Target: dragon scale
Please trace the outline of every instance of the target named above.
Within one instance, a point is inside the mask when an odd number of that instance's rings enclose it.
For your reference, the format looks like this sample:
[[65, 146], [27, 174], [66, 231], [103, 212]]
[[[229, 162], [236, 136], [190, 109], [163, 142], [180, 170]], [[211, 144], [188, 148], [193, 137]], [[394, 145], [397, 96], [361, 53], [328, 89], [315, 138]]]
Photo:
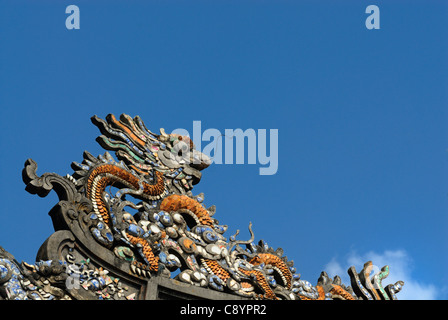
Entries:
[[107, 187], [116, 184], [122, 184], [135, 190], [139, 190], [140, 186], [144, 186], [140, 197], [152, 200], [158, 199], [166, 193], [166, 190], [163, 178], [163, 174], [155, 170], [156, 181], [154, 184], [150, 184], [141, 180], [133, 174], [113, 164], [102, 164], [93, 169], [88, 176], [86, 191], [88, 197], [93, 203], [96, 213], [100, 215], [106, 224], [110, 224], [110, 218], [106, 204], [104, 200], [103, 195]]

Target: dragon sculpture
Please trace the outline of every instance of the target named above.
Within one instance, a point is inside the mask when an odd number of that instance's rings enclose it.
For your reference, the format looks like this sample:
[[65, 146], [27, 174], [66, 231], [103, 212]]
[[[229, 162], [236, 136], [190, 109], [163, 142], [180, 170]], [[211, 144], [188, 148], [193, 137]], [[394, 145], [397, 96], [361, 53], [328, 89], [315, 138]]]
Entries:
[[[166, 133], [162, 128], [159, 135], [149, 131], [138, 115], [134, 118], [124, 114], [118, 119], [110, 113], [104, 120], [94, 115], [91, 119], [101, 132], [97, 140], [104, 149], [115, 152], [116, 160], [107, 152], [96, 157], [85, 151], [82, 162], [72, 162], [73, 174], [62, 177], [54, 173], [36, 174], [37, 164], [31, 159], [26, 160], [23, 177], [28, 192], [44, 197], [54, 188], [61, 201], [50, 213], [61, 243], [72, 243], [65, 249], [58, 249], [58, 255], [48, 253], [51, 238], [39, 252], [44, 259], [34, 265], [20, 264], [5, 250], [0, 251], [0, 296], [6, 299], [77, 299], [101, 298], [110, 299], [138, 298], [138, 293], [125, 293], [123, 285], [104, 268], [86, 259], [76, 262], [77, 256], [73, 250], [83, 248], [72, 238], [85, 238], [94, 239], [88, 247], [100, 256], [113, 255], [113, 263], [139, 279], [155, 277], [173, 278], [177, 281], [250, 299], [327, 300], [393, 300], [401, 289], [403, 281], [383, 287], [382, 282], [389, 274], [388, 265], [372, 276], [372, 262], [367, 262], [359, 273], [352, 266], [348, 271], [352, 286], [343, 285], [339, 276], [332, 279], [323, 271], [315, 286], [301, 278], [294, 267], [294, 262], [285, 257], [281, 248], [274, 250], [262, 240], [255, 244], [251, 223], [249, 227], [251, 238], [246, 241], [236, 239], [239, 231], [228, 239], [223, 235], [228, 228], [213, 217], [217, 208], [204, 206], [204, 194], [193, 196], [192, 189], [201, 179], [201, 171], [211, 164], [210, 158], [198, 151], [189, 137]], [[95, 292], [92, 296], [81, 295], [75, 290], [67, 290], [67, 281], [74, 278], [85, 291]]]

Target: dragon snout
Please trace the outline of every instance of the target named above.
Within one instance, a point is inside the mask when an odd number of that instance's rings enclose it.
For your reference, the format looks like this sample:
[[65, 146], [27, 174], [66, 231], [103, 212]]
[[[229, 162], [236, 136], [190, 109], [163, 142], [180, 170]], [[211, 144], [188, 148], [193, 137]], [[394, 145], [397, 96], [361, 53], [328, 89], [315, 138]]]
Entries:
[[200, 171], [208, 167], [212, 162], [211, 158], [199, 151], [193, 149], [193, 152], [191, 153], [190, 166]]

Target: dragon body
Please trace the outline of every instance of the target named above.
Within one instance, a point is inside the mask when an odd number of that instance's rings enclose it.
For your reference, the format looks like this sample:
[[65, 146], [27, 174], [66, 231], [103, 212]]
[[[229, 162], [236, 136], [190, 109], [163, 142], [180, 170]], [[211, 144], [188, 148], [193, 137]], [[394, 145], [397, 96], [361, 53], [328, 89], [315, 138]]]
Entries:
[[[112, 227], [112, 221], [109, 207], [104, 197], [105, 192], [107, 187], [114, 185], [121, 185], [126, 187], [130, 192], [139, 197], [151, 200], [158, 199], [167, 193], [162, 174], [156, 170], [155, 175], [155, 182], [151, 184], [145, 181], [128, 171], [116, 165], [110, 164], [100, 164], [89, 171], [86, 188], [86, 193], [88, 197], [92, 202], [94, 211], [98, 216], [100, 221], [104, 222], [103, 232], [106, 236], [102, 238], [103, 242], [110, 243], [112, 240], [112, 234], [110, 230]], [[148, 241], [128, 231], [125, 231], [125, 236], [132, 245], [141, 247], [145, 260], [149, 265], [149, 270], [154, 271], [158, 271], [158, 257], [155, 257]], [[131, 218], [131, 223], [136, 226], [136, 222]]]
[[[92, 203], [95, 222], [91, 228], [92, 234], [98, 242], [109, 248], [113, 248], [117, 240], [126, 243], [139, 251], [143, 264], [135, 259], [132, 264], [150, 272], [158, 272], [160, 268], [160, 245], [162, 240], [172, 239], [182, 243], [178, 249], [164, 250], [172, 260], [170, 266], [187, 265], [190, 271], [206, 271], [210, 285], [220, 290], [233, 286], [237, 294], [250, 297], [266, 299], [278, 299], [270, 283], [275, 282], [274, 277], [270, 277], [263, 268], [267, 266], [271, 273], [275, 272], [282, 285], [289, 291], [292, 287], [292, 273], [282, 258], [271, 253], [252, 254], [248, 258], [241, 254], [241, 248], [233, 253], [229, 252], [230, 247], [238, 247], [238, 241], [227, 243], [222, 235], [227, 226], [220, 226], [212, 217], [214, 208], [206, 208], [194, 197], [189, 192], [193, 185], [199, 181], [200, 175], [199, 171], [208, 166], [209, 160], [206, 156], [191, 149], [194, 145], [188, 137], [167, 134], [157, 135], [149, 131], [138, 117], [133, 119], [123, 114], [118, 121], [114, 115], [107, 115], [106, 121], [94, 116], [91, 121], [98, 126], [103, 134], [97, 140], [104, 148], [116, 151], [116, 155], [120, 162], [115, 161], [108, 153], [97, 158], [86, 152], [82, 163], [73, 162], [72, 167], [76, 170], [73, 176], [79, 189], [83, 191]], [[139, 205], [127, 201], [127, 205], [141, 212], [138, 219], [119, 208], [126, 194], [144, 202]], [[185, 157], [180, 159], [172, 155], [178, 144], [189, 147], [189, 158], [186, 165], [182, 163]], [[173, 218], [177, 213], [178, 223], [168, 226], [160, 222], [160, 216]], [[177, 277], [182, 280], [187, 277], [185, 272]], [[110, 188], [117, 188], [118, 192], [112, 194]], [[197, 264], [179, 261], [199, 261]], [[177, 255], [169, 254], [175, 251]]]

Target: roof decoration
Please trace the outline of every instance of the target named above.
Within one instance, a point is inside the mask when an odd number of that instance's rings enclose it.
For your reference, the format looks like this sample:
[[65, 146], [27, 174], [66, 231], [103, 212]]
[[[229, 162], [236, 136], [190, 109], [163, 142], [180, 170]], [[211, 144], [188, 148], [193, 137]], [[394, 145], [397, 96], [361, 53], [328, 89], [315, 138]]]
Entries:
[[0, 247], [0, 297], [4, 299], [80, 299], [100, 299], [129, 300], [154, 298], [153, 283], [166, 283], [171, 288], [177, 288], [185, 295], [194, 291], [187, 288], [200, 288], [209, 299], [234, 299], [343, 300], [394, 300], [403, 285], [402, 281], [384, 287], [382, 281], [389, 275], [389, 266], [384, 266], [378, 274], [371, 275], [373, 265], [369, 260], [358, 273], [353, 265], [348, 271], [351, 281], [348, 286], [342, 284], [339, 275], [332, 279], [323, 271], [315, 286], [300, 277], [292, 261], [287, 258], [281, 248], [273, 249], [262, 239], [256, 243], [251, 223], [248, 227], [252, 238], [245, 240], [237, 239], [238, 233], [226, 238], [227, 226], [219, 223], [215, 216], [216, 206], [205, 207], [203, 194], [193, 195], [192, 189], [201, 179], [202, 170], [211, 165], [211, 160], [196, 149], [188, 137], [166, 133], [162, 128], [159, 135], [148, 130], [140, 118], [122, 114], [119, 119], [110, 114], [103, 120], [94, 115], [91, 119], [102, 134], [96, 139], [104, 149], [115, 152], [115, 158], [108, 152], [96, 157], [85, 150], [82, 162], [72, 162], [73, 173], [62, 176], [52, 173], [37, 174], [37, 164], [30, 158], [25, 163], [22, 176], [28, 192], [44, 197], [53, 189], [57, 194], [60, 201], [49, 211], [55, 231], [40, 248], [35, 264], [18, 263], [13, 256]]

